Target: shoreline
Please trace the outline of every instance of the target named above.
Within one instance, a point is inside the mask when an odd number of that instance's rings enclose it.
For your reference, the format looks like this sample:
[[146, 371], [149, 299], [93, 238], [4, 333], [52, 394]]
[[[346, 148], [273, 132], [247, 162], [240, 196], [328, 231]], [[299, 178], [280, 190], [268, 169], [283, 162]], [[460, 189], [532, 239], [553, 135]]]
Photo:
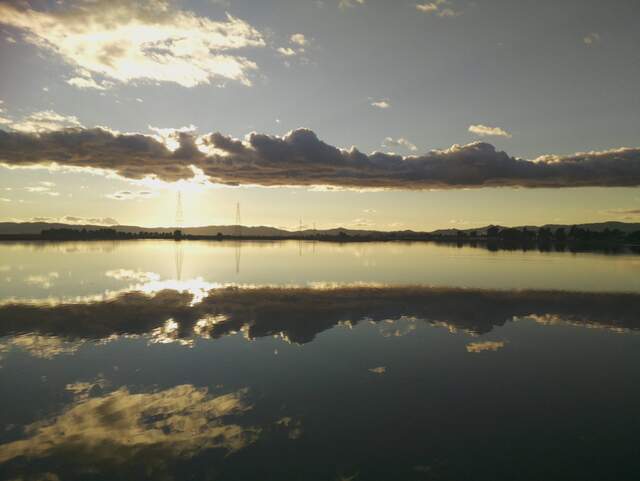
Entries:
[[337, 244], [366, 243], [429, 243], [451, 245], [462, 247], [478, 247], [490, 250], [537, 250], [543, 252], [562, 252], [617, 251], [626, 250], [630, 252], [640, 254], [640, 244], [622, 242], [600, 241], [585, 242], [570, 240], [562, 242], [539, 242], [535, 241], [527, 242], [507, 241], [496, 238], [479, 237], [462, 239], [432, 236], [385, 236], [377, 237], [355, 236], [213, 236], [183, 235], [179, 237], [169, 236], [159, 236], [137, 235], [109, 237], [75, 237], [51, 238], [37, 234], [0, 234], [0, 243], [21, 242], [61, 243], [70, 242], [138, 241], [147, 240], [179, 242], [185, 241], [234, 242], [277, 242], [292, 241], [319, 242]]

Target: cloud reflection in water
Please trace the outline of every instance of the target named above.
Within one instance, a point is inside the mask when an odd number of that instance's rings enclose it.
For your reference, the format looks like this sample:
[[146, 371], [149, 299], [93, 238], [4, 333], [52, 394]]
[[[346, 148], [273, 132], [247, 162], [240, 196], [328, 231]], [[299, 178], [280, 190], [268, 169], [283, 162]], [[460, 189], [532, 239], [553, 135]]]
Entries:
[[153, 392], [133, 393], [124, 387], [100, 396], [89, 397], [86, 391], [96, 385], [105, 386], [100, 378], [96, 383], [77, 383], [66, 388], [77, 394], [76, 400], [60, 414], [44, 421], [39, 421], [26, 427], [24, 439], [0, 445], [0, 464], [23, 458], [54, 458], [57, 465], [67, 465], [75, 471], [132, 469], [141, 464], [147, 476], [164, 475], [172, 461], [190, 458], [204, 450], [218, 449], [225, 455], [238, 451], [255, 442], [261, 434], [262, 427], [240, 425], [242, 415], [253, 407], [246, 400], [247, 390], [243, 389], [214, 397], [206, 389], [187, 384]]
[[[14, 345], [44, 346], [42, 338], [54, 337], [67, 342], [90, 340], [108, 340], [121, 335], [148, 336], [152, 343], [178, 342], [189, 346], [198, 338], [213, 339], [242, 331], [247, 339], [276, 336], [293, 343], [303, 344], [312, 341], [317, 334], [338, 325], [354, 325], [362, 321], [383, 322], [381, 332], [385, 335], [400, 335], [413, 329], [417, 320], [478, 335], [488, 333], [495, 327], [520, 318], [531, 318], [542, 324], [556, 324], [561, 322], [588, 327], [598, 327], [621, 331], [640, 329], [640, 319], [636, 316], [640, 305], [640, 295], [629, 293], [587, 293], [525, 290], [511, 291], [411, 286], [367, 286], [359, 285], [327, 288], [291, 288], [271, 287], [249, 288], [226, 287], [207, 290], [200, 285], [196, 291], [167, 289], [146, 292], [134, 291], [121, 293], [110, 299], [86, 302], [57, 304], [11, 303], [0, 306], [0, 336], [13, 336], [9, 342]], [[39, 343], [15, 342], [25, 336], [37, 336]]]

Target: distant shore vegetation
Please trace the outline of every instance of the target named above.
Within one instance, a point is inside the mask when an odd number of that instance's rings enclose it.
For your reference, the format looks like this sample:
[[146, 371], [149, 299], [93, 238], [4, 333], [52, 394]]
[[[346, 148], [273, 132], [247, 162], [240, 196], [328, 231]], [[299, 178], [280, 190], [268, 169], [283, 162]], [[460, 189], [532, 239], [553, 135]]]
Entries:
[[329, 233], [320, 231], [291, 232], [287, 235], [273, 236], [249, 235], [233, 235], [218, 233], [214, 235], [195, 235], [186, 233], [180, 229], [163, 232], [126, 232], [111, 228], [91, 229], [57, 228], [43, 229], [40, 234], [10, 235], [0, 236], [4, 240], [36, 240], [59, 241], [160, 239], [175, 240], [302, 240], [338, 242], [401, 241], [426, 241], [465, 244], [482, 244], [492, 248], [553, 248], [562, 251], [564, 246], [580, 248], [612, 246], [640, 246], [640, 231], [627, 232], [617, 229], [591, 230], [575, 226], [552, 229], [547, 227], [535, 228], [509, 228], [497, 226], [491, 226], [479, 231], [469, 230], [465, 231], [459, 230], [431, 233], [407, 231], [391, 232], [365, 232], [356, 234], [343, 231]]

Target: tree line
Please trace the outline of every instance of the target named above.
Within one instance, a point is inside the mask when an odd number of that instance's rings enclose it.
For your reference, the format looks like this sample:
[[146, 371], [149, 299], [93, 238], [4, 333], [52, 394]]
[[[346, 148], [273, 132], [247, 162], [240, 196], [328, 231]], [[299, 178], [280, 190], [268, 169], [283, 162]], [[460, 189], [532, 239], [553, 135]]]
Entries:
[[[503, 228], [496, 226], [492, 226], [488, 228], [484, 237], [488, 239], [506, 242], [521, 243], [552, 243], [550, 242], [561, 243], [571, 242], [574, 243], [621, 243], [640, 244], [640, 230], [630, 233], [626, 233], [618, 229], [605, 229], [601, 231], [594, 231], [574, 226], [567, 228], [561, 227], [554, 229], [543, 227], [535, 230], [524, 228], [520, 229], [514, 228]], [[483, 236], [479, 235], [474, 231], [465, 232], [457, 231], [457, 238], [463, 238], [476, 239]]]

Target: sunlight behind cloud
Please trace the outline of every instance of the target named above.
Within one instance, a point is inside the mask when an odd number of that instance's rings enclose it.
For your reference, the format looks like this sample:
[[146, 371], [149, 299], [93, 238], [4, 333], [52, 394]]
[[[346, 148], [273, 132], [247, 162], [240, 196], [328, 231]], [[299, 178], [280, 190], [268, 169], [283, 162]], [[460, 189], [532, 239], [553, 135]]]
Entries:
[[233, 52], [241, 48], [266, 46], [261, 33], [242, 20], [228, 15], [225, 21], [215, 21], [188, 11], [175, 10], [166, 0], [148, 0], [136, 2], [96, 0], [85, 1], [74, 7], [62, 7], [49, 11], [38, 11], [30, 8], [22, 9], [6, 4], [0, 6], [0, 23], [22, 30], [25, 34], [25, 40], [44, 50], [55, 52], [76, 69], [77, 74], [67, 82], [78, 87], [103, 89], [109, 86], [109, 82], [97, 82], [92, 76], [96, 74], [125, 83], [137, 80], [151, 80], [161, 82], [172, 82], [188, 87], [209, 83], [214, 79], [228, 79], [251, 85], [249, 72], [257, 69], [257, 64]]

